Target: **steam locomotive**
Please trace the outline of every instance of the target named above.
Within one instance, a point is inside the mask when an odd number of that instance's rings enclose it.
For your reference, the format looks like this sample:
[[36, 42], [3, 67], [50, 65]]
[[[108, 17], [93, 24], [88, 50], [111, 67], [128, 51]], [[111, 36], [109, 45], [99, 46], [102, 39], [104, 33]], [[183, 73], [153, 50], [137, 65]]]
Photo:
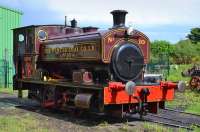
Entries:
[[138, 113], [142, 116], [148, 112], [157, 113], [159, 109], [164, 107], [165, 101], [173, 100], [174, 96], [174, 89], [178, 86], [174, 83], [168, 82], [159, 82], [151, 84], [146, 84], [143, 80], [145, 67], [149, 60], [150, 54], [150, 42], [147, 36], [137, 30], [125, 26], [125, 17], [128, 11], [122, 10], [115, 10], [111, 12], [114, 22], [113, 27], [106, 30], [100, 30], [96, 27], [77, 27], [77, 22], [75, 19], [71, 21], [71, 26], [63, 25], [33, 25], [14, 29], [14, 48], [14, 62], [16, 73], [13, 78], [13, 89], [19, 91], [19, 97], [22, 97], [22, 90], [28, 90], [28, 97], [36, 100], [40, 102], [42, 107], [49, 108], [73, 109], [82, 111], [87, 110], [96, 112], [115, 113], [123, 117], [124, 113]]

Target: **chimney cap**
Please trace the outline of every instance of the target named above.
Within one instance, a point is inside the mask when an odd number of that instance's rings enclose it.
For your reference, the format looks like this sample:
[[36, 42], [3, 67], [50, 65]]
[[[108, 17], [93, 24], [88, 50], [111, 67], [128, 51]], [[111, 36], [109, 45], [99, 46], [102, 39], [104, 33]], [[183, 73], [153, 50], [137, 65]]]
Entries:
[[128, 12], [125, 10], [114, 10], [109, 13], [113, 14], [118, 13], [123, 13], [127, 14]]
[[70, 21], [71, 22], [77, 22], [77, 20], [75, 18]]

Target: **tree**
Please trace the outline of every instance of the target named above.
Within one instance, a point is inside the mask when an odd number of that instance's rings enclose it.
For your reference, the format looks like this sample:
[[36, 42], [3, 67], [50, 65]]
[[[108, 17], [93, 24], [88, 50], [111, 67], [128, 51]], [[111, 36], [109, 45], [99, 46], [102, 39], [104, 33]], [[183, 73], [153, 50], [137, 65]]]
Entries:
[[169, 58], [174, 51], [174, 47], [170, 42], [163, 40], [156, 40], [152, 42], [151, 45], [151, 58], [153, 59], [150, 59], [156, 63], [157, 60], [157, 63], [161, 63], [166, 62], [167, 59], [169, 59], [168, 56]]
[[192, 43], [196, 43], [195, 44], [199, 42], [200, 42], [200, 28], [192, 28], [190, 32], [190, 35], [189, 33], [187, 37], [192, 41]]
[[169, 75], [169, 66], [170, 62], [168, 62], [172, 59], [169, 58], [171, 53], [172, 53], [173, 49], [174, 49], [171, 43], [167, 41], [163, 40], [156, 40], [152, 42], [151, 43], [151, 55], [150, 64], [148, 66], [148, 70], [152, 72], [166, 73], [166, 71]]
[[155, 65], [156, 64], [165, 65], [169, 62], [171, 64], [187, 64], [196, 63], [200, 63], [200, 42], [198, 44], [194, 44], [188, 39], [184, 40], [181, 40], [175, 44], [170, 44], [170, 42], [162, 40], [161, 41], [159, 40], [153, 41], [151, 44], [151, 61], [150, 63]]
[[199, 61], [200, 59], [199, 60], [200, 56], [200, 51], [199, 53], [200, 47], [198, 45], [192, 44], [192, 43], [188, 38], [187, 40], [183, 40], [179, 41], [176, 45], [175, 43], [175, 52], [170, 56], [173, 58], [173, 62], [177, 64], [186, 64], [195, 63]]

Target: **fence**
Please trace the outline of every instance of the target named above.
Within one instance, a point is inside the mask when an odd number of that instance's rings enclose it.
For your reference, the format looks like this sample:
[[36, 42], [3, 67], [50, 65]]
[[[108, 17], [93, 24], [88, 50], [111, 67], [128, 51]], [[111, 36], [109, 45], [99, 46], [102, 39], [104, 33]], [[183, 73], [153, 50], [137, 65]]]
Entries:
[[167, 54], [162, 54], [164, 55], [161, 55], [152, 62], [152, 61], [148, 64], [147, 65], [146, 69], [147, 73], [159, 74], [163, 74], [163, 75], [166, 80], [169, 75], [170, 66], [169, 57]]
[[11, 64], [9, 64], [9, 61], [5, 60], [0, 60], [0, 87], [5, 87], [5, 88], [13, 86], [12, 85], [12, 80], [13, 72], [13, 68]]

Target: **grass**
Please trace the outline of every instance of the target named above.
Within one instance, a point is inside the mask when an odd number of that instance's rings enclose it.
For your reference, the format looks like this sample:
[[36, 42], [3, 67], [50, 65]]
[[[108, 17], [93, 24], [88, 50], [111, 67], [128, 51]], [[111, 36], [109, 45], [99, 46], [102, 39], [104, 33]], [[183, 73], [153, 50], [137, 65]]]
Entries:
[[182, 80], [183, 81], [187, 81], [187, 83], [190, 79], [190, 77], [182, 77], [182, 73], [181, 75], [182, 72], [187, 70], [188, 69], [192, 67], [192, 65], [179, 65], [177, 69], [174, 68], [170, 69], [169, 73], [169, 77], [168, 75], [167, 80], [173, 81], [176, 82]]
[[[175, 95], [175, 99], [173, 101], [165, 103], [167, 104], [167, 107], [174, 108], [181, 108], [181, 109], [186, 111], [187, 112], [195, 113], [196, 114], [200, 114], [200, 93], [196, 91], [189, 90], [189, 87], [184, 93], [180, 93], [176, 92]], [[187, 70], [187, 69], [192, 67], [192, 65], [179, 65], [177, 69], [170, 69], [170, 75], [168, 76], [168, 80], [174, 81], [176, 82], [181, 80], [189, 82], [190, 78], [191, 77], [182, 77], [181, 72]]]
[[[181, 128], [172, 128], [157, 124], [145, 122], [143, 126], [144, 130], [144, 132], [188, 132], [188, 130]], [[193, 132], [200, 132], [200, 128], [196, 127], [193, 127]]]
[[20, 116], [15, 116], [17, 115], [11, 116], [12, 115], [8, 116], [9, 115], [5, 116], [0, 116], [0, 132], [55, 132], [55, 130], [49, 130], [48, 128], [44, 128], [43, 125], [42, 127], [38, 119], [34, 118], [34, 117], [27, 113], [27, 114]]
[[196, 91], [188, 90], [187, 90], [183, 93], [176, 92], [175, 95], [175, 99], [173, 101], [167, 102], [166, 101], [166, 106], [170, 108], [180, 108], [185, 111], [188, 112], [196, 114], [199, 114], [200, 116], [200, 93]]
[[127, 122], [123, 124], [122, 127], [119, 128], [119, 131], [122, 132], [129, 132], [130, 130], [130, 126], [129, 128], [128, 122]]
[[106, 121], [103, 121], [103, 122], [99, 124], [99, 126], [104, 127], [109, 125], [110, 124]]
[[[0, 93], [14, 94], [17, 94], [18, 92], [16, 89], [14, 92], [13, 88], [4, 88], [0, 87]], [[28, 95], [28, 90], [23, 90], [23, 97], [27, 97]]]
[[200, 128], [196, 127], [194, 127], [194, 132], [200, 132]]
[[180, 128], [176, 130], [172, 128], [157, 124], [156, 124], [145, 122], [143, 126], [144, 127], [144, 131], [149, 132], [175, 132], [173, 131], [182, 132], [188, 132], [185, 130]]
[[199, 114], [200, 116], [200, 93], [193, 91], [188, 92], [186, 91], [188, 93], [184, 93], [186, 99], [190, 100], [190, 102], [189, 100], [185, 110], [187, 112], [196, 113], [194, 114]]
[[0, 93], [4, 93], [13, 94], [14, 92], [12, 88], [4, 88], [0, 87]]
[[[188, 130], [181, 128], [172, 128], [157, 124], [145, 122], [143, 126], [144, 130], [144, 132], [188, 132]], [[196, 127], [193, 127], [193, 132], [200, 132], [200, 128]]]

